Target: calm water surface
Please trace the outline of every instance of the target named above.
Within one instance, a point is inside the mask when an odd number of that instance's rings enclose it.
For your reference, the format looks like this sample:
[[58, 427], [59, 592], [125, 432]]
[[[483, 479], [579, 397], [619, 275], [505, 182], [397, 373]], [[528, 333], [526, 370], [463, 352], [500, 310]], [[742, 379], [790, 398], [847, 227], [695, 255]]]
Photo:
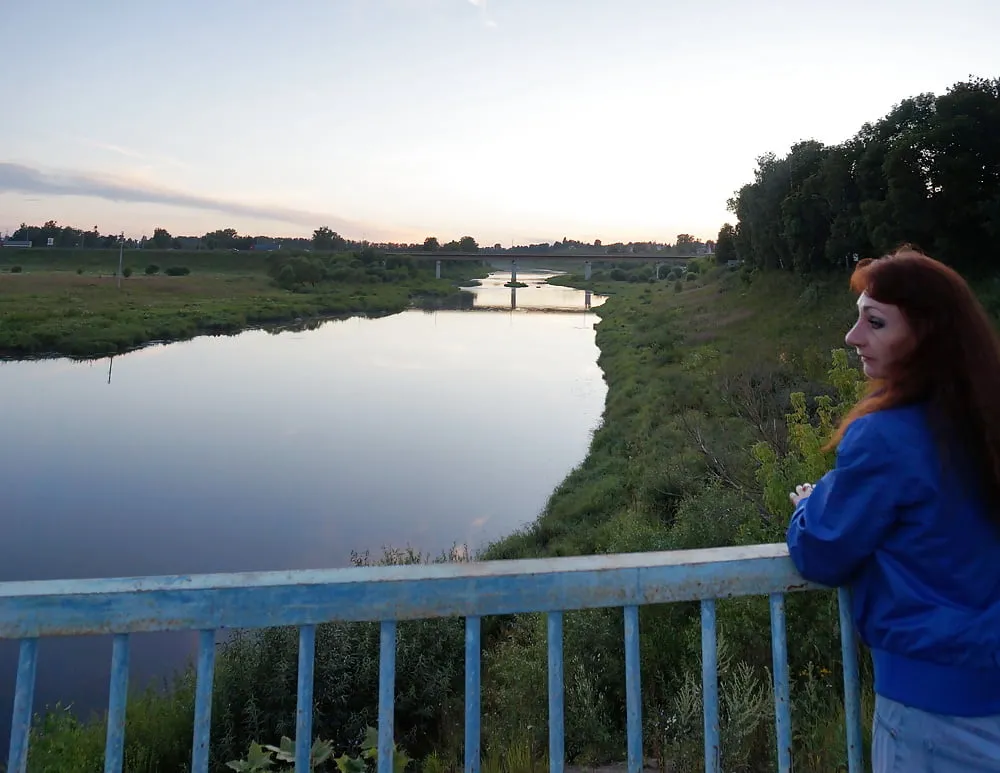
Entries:
[[[474, 549], [537, 517], [552, 490], [584, 456], [603, 407], [605, 388], [596, 360], [593, 306], [604, 300], [576, 290], [541, 285], [541, 275], [518, 274], [529, 286], [512, 293], [502, 272], [483, 281], [471, 311], [406, 312], [383, 318], [327, 322], [312, 331], [272, 333], [252, 330], [233, 337], [204, 337], [92, 362], [54, 360], [0, 364], [0, 519], [0, 581], [335, 567], [348, 565], [352, 550], [380, 554], [384, 546], [408, 546], [435, 555], [463, 542]], [[109, 637], [42, 640], [35, 706], [70, 699], [83, 708], [106, 702], [110, 652]], [[135, 636], [131, 670], [133, 686], [167, 673], [191, 656], [197, 634], [147, 634]], [[16, 643], [0, 641], [0, 733], [7, 734], [16, 660]]]

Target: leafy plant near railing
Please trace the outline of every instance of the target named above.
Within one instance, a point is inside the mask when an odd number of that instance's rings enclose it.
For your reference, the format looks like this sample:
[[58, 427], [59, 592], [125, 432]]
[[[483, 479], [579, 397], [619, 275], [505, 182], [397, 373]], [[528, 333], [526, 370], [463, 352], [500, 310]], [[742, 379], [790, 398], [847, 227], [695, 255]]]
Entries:
[[[375, 728], [367, 727], [365, 739], [360, 748], [360, 755], [353, 757], [344, 752], [340, 757], [334, 758], [334, 744], [328, 740], [316, 740], [311, 748], [309, 770], [331, 770], [328, 764], [332, 762], [340, 773], [364, 773], [377, 764], [378, 754], [378, 736]], [[295, 740], [282, 736], [279, 746], [263, 745], [256, 742], [251, 743], [247, 755], [244, 759], [227, 762], [227, 767], [239, 773], [293, 773], [295, 757]], [[412, 759], [393, 742], [393, 773], [403, 773]], [[275, 762], [291, 764], [280, 768], [274, 768]]]
[[832, 365], [828, 375], [829, 382], [836, 392], [836, 398], [826, 395], [815, 397], [815, 414], [811, 417], [804, 392], [793, 392], [790, 397], [792, 412], [786, 415], [789, 451], [781, 456], [772, 444], [762, 441], [753, 446], [753, 455], [759, 464], [755, 477], [762, 487], [765, 505], [772, 516], [789, 515], [793, 509], [787, 494], [802, 482], [814, 482], [833, 466], [833, 451], [822, 451], [841, 418], [861, 396], [864, 388], [864, 381], [857, 369], [849, 364], [846, 350], [839, 349], [832, 352]]

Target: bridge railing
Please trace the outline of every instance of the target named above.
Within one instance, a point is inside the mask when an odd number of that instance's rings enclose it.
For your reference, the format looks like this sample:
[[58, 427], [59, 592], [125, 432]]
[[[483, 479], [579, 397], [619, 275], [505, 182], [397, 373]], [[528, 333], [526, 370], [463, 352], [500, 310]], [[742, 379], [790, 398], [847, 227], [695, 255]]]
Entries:
[[[636, 773], [643, 765], [640, 681], [639, 608], [644, 605], [696, 600], [701, 602], [705, 770], [720, 770], [719, 713], [715, 599], [766, 594], [770, 600], [777, 757], [780, 771], [791, 771], [791, 727], [785, 613], [785, 593], [822, 588], [804, 581], [795, 569], [783, 544], [712, 549], [524, 560], [190, 576], [0, 583], [0, 638], [20, 640], [8, 766], [9, 773], [24, 772], [27, 763], [39, 637], [109, 633], [113, 639], [104, 771], [121, 772], [128, 682], [130, 633], [175, 630], [200, 630], [193, 733], [192, 772], [205, 773], [208, 768], [216, 632], [224, 628], [299, 627], [295, 773], [307, 772], [312, 736], [313, 676], [316, 625], [330, 621], [379, 621], [378, 772], [391, 773], [397, 621], [433, 617], [465, 617], [465, 772], [480, 771], [481, 617], [522, 612], [547, 612], [548, 628], [549, 755], [551, 770], [561, 773], [564, 764], [563, 612], [568, 610], [623, 607], [628, 771]], [[847, 591], [839, 590], [849, 771], [861, 773], [861, 724], [857, 657]]]

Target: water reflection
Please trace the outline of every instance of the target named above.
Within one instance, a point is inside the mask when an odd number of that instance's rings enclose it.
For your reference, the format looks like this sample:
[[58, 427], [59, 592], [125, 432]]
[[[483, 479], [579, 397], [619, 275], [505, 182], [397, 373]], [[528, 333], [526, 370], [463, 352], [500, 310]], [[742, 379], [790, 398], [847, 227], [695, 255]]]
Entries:
[[499, 309], [572, 313], [586, 313], [594, 305], [599, 305], [607, 299], [603, 296], [593, 296], [592, 292], [546, 284], [546, 280], [555, 275], [555, 272], [518, 272], [516, 280], [527, 287], [508, 287], [511, 281], [511, 272], [494, 272], [481, 281], [481, 285], [470, 289], [474, 296], [472, 308], [476, 310], [494, 310]]
[[[375, 319], [356, 318], [301, 325], [278, 332], [259, 330], [144, 348], [112, 359], [80, 362], [64, 359], [0, 363], [4, 442], [0, 446], [1, 528], [0, 581], [347, 566], [351, 551], [408, 545], [435, 555], [457, 543], [480, 546], [533, 519], [565, 475], [583, 458], [602, 410], [605, 391], [584, 292], [538, 285], [532, 274], [519, 277], [530, 285], [511, 296], [501, 273], [468, 292], [477, 310], [489, 310], [499, 293], [502, 312], [411, 311]], [[71, 699], [84, 711], [106, 700], [110, 641], [105, 637], [46, 640], [41, 643], [36, 706]], [[133, 649], [133, 685], [167, 673], [190, 655], [193, 636], [152, 634], [137, 637]], [[0, 739], [8, 732], [16, 659], [16, 642], [0, 642]]]

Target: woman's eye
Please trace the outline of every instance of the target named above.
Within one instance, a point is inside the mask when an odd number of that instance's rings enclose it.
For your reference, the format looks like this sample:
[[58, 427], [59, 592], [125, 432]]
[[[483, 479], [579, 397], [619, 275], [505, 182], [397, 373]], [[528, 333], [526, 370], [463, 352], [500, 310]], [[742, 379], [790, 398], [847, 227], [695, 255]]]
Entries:
[[877, 319], [871, 318], [870, 317], [869, 322], [870, 326], [874, 329], [880, 329], [885, 326], [883, 321]]

